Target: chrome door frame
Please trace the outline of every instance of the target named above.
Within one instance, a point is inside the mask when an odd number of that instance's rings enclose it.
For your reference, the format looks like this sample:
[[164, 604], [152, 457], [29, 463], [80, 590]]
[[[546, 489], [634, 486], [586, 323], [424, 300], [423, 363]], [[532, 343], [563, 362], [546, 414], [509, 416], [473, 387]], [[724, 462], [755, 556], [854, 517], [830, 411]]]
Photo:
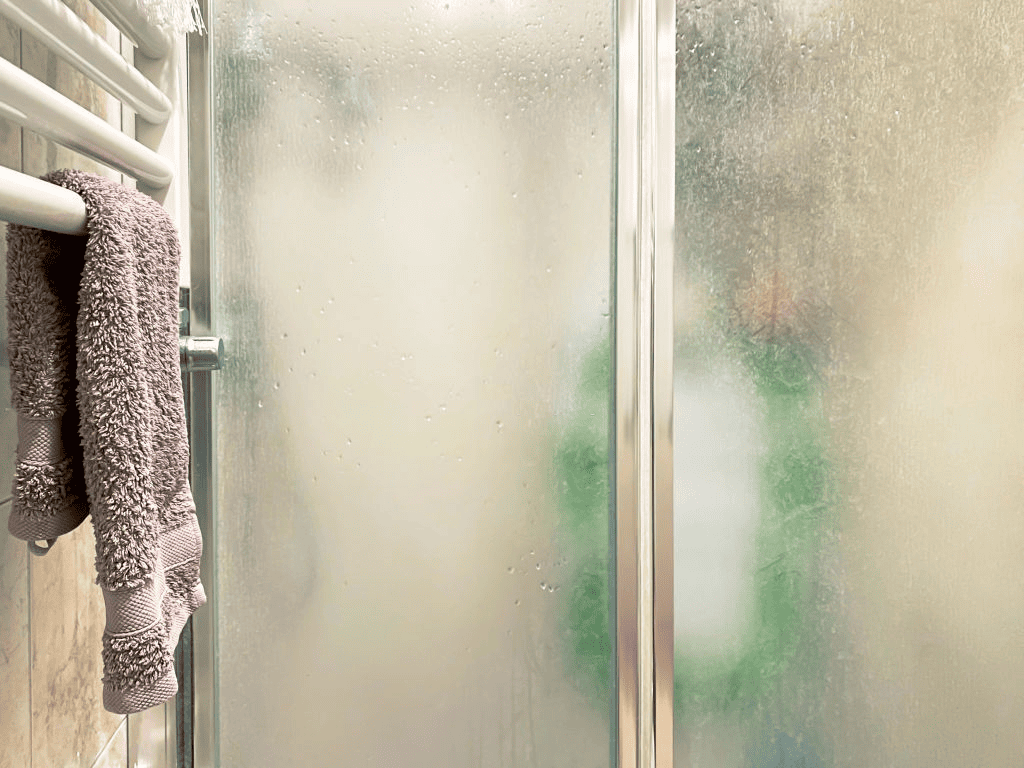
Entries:
[[674, 191], [675, 0], [619, 0], [617, 8], [617, 77], [615, 345], [616, 559], [618, 768], [668, 768], [672, 765], [673, 687], [672, 379]]
[[[218, 762], [217, 717], [219, 701], [216, 671], [217, 645], [217, 582], [215, 510], [216, 478], [215, 450], [216, 416], [213, 399], [213, 372], [190, 373], [190, 437], [192, 489], [204, 542], [201, 564], [201, 575], [208, 601], [191, 619], [193, 630], [193, 683], [194, 699], [192, 745], [193, 765], [202, 768], [213, 768]], [[190, 207], [190, 322], [192, 335], [215, 336], [212, 283], [213, 275], [211, 188], [212, 184], [212, 120], [210, 67], [212, 18], [209, 0], [197, 0], [207, 26], [207, 33], [187, 35], [187, 52]], [[181, 768], [192, 768], [180, 763]]]

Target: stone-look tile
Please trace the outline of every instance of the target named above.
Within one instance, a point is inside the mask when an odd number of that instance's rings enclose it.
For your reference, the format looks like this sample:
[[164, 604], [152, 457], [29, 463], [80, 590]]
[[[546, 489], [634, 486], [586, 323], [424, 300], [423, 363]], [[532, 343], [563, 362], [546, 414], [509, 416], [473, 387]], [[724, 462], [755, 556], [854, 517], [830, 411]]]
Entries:
[[123, 718], [107, 745], [96, 759], [90, 768], [128, 768], [128, 737], [127, 718]]
[[27, 550], [26, 544], [6, 534], [6, 525], [11, 503], [0, 504], [0, 525], [4, 526], [0, 534], [0, 682], [0, 768], [29, 768], [31, 761], [30, 728], [29, 612]]
[[[101, 88], [55, 55], [45, 46], [27, 33], [22, 33], [22, 68], [27, 72], [93, 113], [105, 119], [120, 131], [121, 122], [120, 103]], [[61, 168], [75, 168], [119, 179], [121, 175], [105, 166], [66, 148], [49, 141], [29, 130], [25, 130], [23, 144], [24, 172], [36, 176]], [[87, 3], [77, 0], [67, 3], [87, 21], [93, 29], [106, 37], [108, 33], [107, 22]]]
[[48, 766], [90, 766], [122, 719], [106, 711], [102, 707], [102, 665], [101, 654], [104, 611], [101, 591], [94, 583], [94, 539], [91, 525], [88, 521], [70, 534], [60, 537], [53, 551], [42, 557], [32, 557], [30, 563], [31, 642], [32, 750], [34, 764]]
[[0, 19], [0, 56], [15, 64], [20, 64], [20, 32], [19, 28], [5, 19]]

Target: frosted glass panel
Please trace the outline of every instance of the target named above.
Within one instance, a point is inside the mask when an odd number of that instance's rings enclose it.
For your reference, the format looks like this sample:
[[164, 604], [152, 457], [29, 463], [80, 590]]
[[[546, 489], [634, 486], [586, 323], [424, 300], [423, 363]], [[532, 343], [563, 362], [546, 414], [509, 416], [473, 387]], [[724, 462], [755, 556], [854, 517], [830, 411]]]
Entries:
[[1024, 6], [1016, 2], [848, 0], [701, 1], [678, 0], [677, 9], [675, 376], [675, 761], [677, 766], [1011, 766], [1024, 762], [1024, 516], [1024, 354], [1024, 185]]
[[217, 377], [219, 757], [224, 766], [603, 766], [610, 756], [609, 457], [612, 134], [612, 7], [602, 0], [534, 4], [510, 1], [312, 2], [222, 0], [212, 19], [216, 322], [230, 358]]

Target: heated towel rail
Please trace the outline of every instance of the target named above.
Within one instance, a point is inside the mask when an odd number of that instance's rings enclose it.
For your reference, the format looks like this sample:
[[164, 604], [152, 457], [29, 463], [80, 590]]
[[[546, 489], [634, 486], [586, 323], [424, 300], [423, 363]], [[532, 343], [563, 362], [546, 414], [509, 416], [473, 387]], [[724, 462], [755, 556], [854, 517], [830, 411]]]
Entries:
[[[174, 178], [174, 165], [168, 160], [7, 61], [0, 59], [0, 114], [23, 127], [133, 177], [154, 190], [166, 188]], [[58, 55], [132, 109], [147, 122], [162, 123], [171, 115], [171, 101], [137, 69], [127, 62], [58, 0], [0, 0], [0, 14], [34, 35]], [[0, 172], [0, 220], [61, 232], [83, 234], [85, 230], [85, 207], [79, 196], [16, 171], [4, 169]], [[144, 54], [163, 56], [171, 47], [166, 33], [142, 20], [136, 4], [122, 0], [104, 0], [95, 3], [125, 35], [137, 43]]]

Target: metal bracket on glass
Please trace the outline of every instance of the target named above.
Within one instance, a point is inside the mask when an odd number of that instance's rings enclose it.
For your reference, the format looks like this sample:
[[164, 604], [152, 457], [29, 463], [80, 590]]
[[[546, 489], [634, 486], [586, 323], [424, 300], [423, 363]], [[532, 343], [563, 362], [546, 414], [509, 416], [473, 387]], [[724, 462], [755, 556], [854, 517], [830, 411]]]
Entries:
[[179, 353], [182, 372], [195, 372], [219, 370], [223, 359], [224, 349], [223, 340], [218, 337], [198, 337], [187, 336], [179, 338]]

